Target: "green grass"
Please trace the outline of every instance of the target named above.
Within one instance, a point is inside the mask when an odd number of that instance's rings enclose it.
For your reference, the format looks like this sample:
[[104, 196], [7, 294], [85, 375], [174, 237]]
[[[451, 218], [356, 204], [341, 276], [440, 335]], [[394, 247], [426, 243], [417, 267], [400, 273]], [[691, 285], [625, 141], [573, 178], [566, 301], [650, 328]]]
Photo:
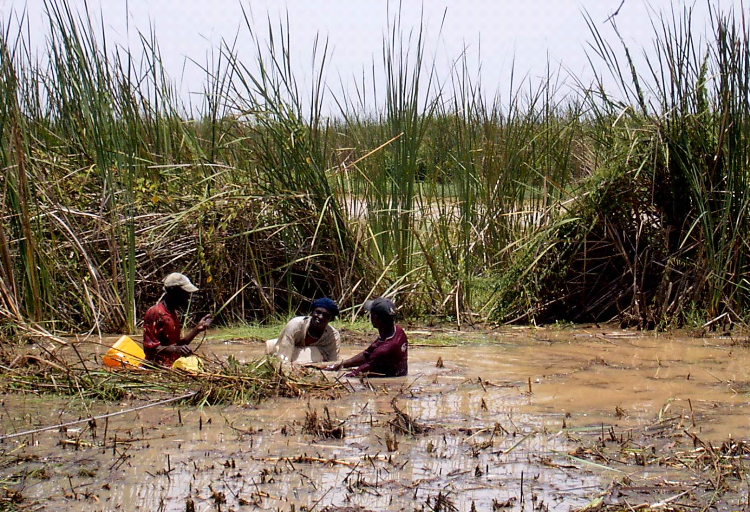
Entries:
[[238, 339], [256, 341], [266, 340], [278, 337], [279, 334], [284, 325], [284, 322], [271, 322], [273, 323], [260, 325], [258, 324], [243, 324], [239, 325], [222, 327], [216, 330], [212, 330], [211, 334], [206, 337], [207, 340], [225, 341]]
[[[207, 340], [225, 341], [232, 340], [246, 340], [259, 341], [277, 338], [287, 321], [277, 320], [269, 323], [259, 324], [242, 324], [227, 326], [214, 330], [212, 329], [211, 334], [207, 336]], [[335, 320], [329, 324], [339, 330], [343, 329], [360, 334], [366, 335], [377, 332], [372, 327], [369, 320], [359, 320], [352, 322]]]

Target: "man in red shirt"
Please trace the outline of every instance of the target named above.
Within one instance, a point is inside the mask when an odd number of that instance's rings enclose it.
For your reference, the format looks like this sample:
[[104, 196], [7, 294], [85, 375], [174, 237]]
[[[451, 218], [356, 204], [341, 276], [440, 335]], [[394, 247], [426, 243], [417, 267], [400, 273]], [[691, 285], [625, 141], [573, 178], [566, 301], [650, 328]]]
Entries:
[[184, 309], [187, 305], [191, 294], [198, 290], [185, 275], [178, 273], [172, 273], [165, 278], [164, 285], [164, 294], [159, 302], [148, 310], [144, 318], [143, 337], [143, 344], [146, 360], [151, 361], [163, 366], [171, 366], [178, 358], [192, 354], [191, 349], [187, 346], [199, 332], [204, 332], [211, 324], [213, 318], [209, 315], [204, 316], [185, 336], [181, 338], [181, 324], [177, 314], [177, 310]]
[[373, 376], [394, 377], [408, 375], [408, 343], [406, 335], [402, 328], [395, 323], [396, 313], [395, 305], [389, 299], [382, 297], [366, 303], [364, 309], [370, 312], [371, 325], [378, 330], [379, 336], [367, 349], [345, 361], [327, 366], [326, 370], [336, 371], [342, 368], [357, 367], [346, 375], [355, 376], [362, 374]]

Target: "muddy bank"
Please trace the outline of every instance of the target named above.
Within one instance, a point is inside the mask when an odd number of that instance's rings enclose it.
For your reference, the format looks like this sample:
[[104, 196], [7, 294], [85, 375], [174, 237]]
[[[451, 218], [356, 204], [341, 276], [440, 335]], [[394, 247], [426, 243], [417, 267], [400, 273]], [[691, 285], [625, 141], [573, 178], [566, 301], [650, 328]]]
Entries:
[[[557, 510], [585, 507], [593, 501], [601, 506], [714, 507], [721, 510], [738, 509], [747, 499], [744, 470], [748, 457], [744, 443], [725, 441], [747, 439], [748, 349], [736, 346], [730, 339], [639, 336], [623, 331], [511, 329], [498, 334], [443, 333], [442, 346], [433, 346], [435, 334], [412, 333], [409, 378], [351, 381], [337, 399], [284, 398], [252, 406], [210, 407], [155, 407], [72, 428], [8, 439], [1, 444], [6, 500], [20, 499], [19, 507], [44, 510], [224, 510], [293, 510], [349, 507], [354, 510]], [[2, 432], [10, 433], [137, 406], [143, 402], [81, 404], [81, 400], [5, 393], [3, 399]], [[250, 360], [262, 354], [261, 343], [208, 340], [201, 349], [219, 356]], [[345, 357], [362, 347], [344, 346]]]

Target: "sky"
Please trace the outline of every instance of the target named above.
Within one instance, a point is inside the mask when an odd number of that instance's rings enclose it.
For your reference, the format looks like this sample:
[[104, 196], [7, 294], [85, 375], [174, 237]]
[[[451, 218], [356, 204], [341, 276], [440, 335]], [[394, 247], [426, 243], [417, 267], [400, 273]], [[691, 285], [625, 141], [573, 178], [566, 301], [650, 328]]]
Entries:
[[[101, 14], [109, 43], [137, 45], [137, 30], [147, 33], [154, 28], [166, 69], [179, 86], [182, 96], [202, 90], [204, 74], [193, 61], [203, 64], [222, 39], [232, 40], [237, 36], [237, 50], [241, 61], [252, 61], [254, 52], [243, 17], [243, 6], [251, 13], [253, 26], [263, 38], [268, 20], [275, 24], [288, 16], [295, 76], [308, 83], [312, 79], [311, 52], [316, 36], [328, 39], [330, 53], [327, 74], [329, 87], [340, 90], [340, 79], [346, 82], [366, 69], [381, 66], [383, 39], [389, 21], [399, 9], [398, 0], [210, 0], [88, 0], [89, 9], [97, 17]], [[684, 0], [540, 0], [400, 0], [401, 26], [405, 32], [419, 27], [421, 18], [427, 35], [426, 51], [444, 79], [451, 64], [465, 48], [473, 71], [481, 70], [481, 83], [486, 92], [508, 90], [512, 67], [517, 75], [526, 75], [533, 79], [545, 75], [548, 67], [569, 71], [585, 81], [592, 77], [586, 54], [587, 43], [592, 40], [586, 16], [615, 43], [616, 39], [607, 21], [613, 15], [624, 41], [632, 48], [650, 48], [653, 37], [650, 13], [668, 12], [671, 6], [681, 10]], [[0, 0], [0, 17], [4, 22], [27, 9], [32, 37], [42, 41], [45, 33], [44, 0]], [[696, 25], [701, 32], [707, 23], [708, 0], [687, 3], [693, 6]], [[712, 0], [711, 4], [725, 11], [732, 8], [741, 13], [743, 0]], [[85, 0], [69, 0], [71, 5], [80, 8]]]

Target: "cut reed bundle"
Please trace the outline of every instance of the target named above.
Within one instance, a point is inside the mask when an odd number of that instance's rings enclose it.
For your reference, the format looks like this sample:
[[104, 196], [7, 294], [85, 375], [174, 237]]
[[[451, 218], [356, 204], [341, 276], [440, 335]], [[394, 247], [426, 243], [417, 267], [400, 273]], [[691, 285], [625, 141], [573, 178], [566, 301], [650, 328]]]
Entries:
[[67, 352], [67, 357], [61, 357], [58, 352], [47, 352], [44, 356], [4, 354], [4, 371], [0, 377], [0, 390], [5, 393], [57, 394], [75, 396], [85, 401], [94, 400], [114, 401], [126, 399], [152, 399], [156, 396], [177, 396], [192, 393], [185, 401], [197, 405], [240, 404], [257, 403], [265, 399], [277, 397], [330, 396], [346, 389], [341, 383], [328, 380], [320, 371], [301, 368], [284, 368], [277, 360], [265, 358], [241, 364], [231, 356], [227, 361], [205, 361], [203, 371], [194, 373], [158, 367], [110, 371], [89, 360], [77, 359], [73, 356], [86, 348], [84, 343], [79, 347]]

